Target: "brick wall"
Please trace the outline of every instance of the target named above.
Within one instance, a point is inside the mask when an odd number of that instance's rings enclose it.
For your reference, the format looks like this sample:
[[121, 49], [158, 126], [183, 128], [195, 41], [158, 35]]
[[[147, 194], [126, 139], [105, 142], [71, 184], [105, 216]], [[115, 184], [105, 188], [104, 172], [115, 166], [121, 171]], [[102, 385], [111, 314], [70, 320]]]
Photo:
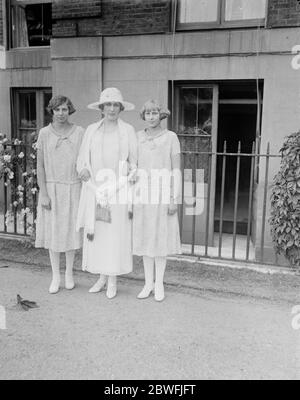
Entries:
[[1, 45], [5, 44], [3, 42], [3, 27], [4, 29], [3, 20], [3, 15], [2, 4], [2, 0], [0, 0], [0, 45]]
[[[173, 0], [61, 0], [53, 0], [53, 37], [82, 36], [116, 35], [129, 34], [158, 33], [170, 31], [171, 4]], [[300, 26], [300, 0], [269, 0], [268, 4], [267, 28], [295, 26]]]
[[101, 12], [101, 6], [102, 0], [87, 0], [83, 1], [73, 0], [53, 0], [53, 8], [52, 17], [55, 19], [75, 18], [79, 18], [95, 16], [100, 16]]
[[273, 28], [271, 27], [275, 27], [300, 26], [300, 0], [269, 0], [268, 17], [268, 27]]
[[[118, 35], [125, 34], [132, 34], [155, 33], [167, 32], [169, 28], [171, 5], [171, 0], [108, 0], [94, 1], [78, 0], [75, 2], [78, 8], [77, 14], [77, 18], [71, 18], [74, 13], [74, 3], [70, 0], [66, 1], [59, 0], [55, 0], [53, 6], [53, 37], [78, 36]], [[80, 10], [85, 11], [87, 6], [89, 2], [90, 15], [94, 18], [79, 18]], [[69, 19], [59, 20], [54, 18], [58, 18], [62, 15], [71, 17]], [[95, 11], [98, 10], [98, 17]]]

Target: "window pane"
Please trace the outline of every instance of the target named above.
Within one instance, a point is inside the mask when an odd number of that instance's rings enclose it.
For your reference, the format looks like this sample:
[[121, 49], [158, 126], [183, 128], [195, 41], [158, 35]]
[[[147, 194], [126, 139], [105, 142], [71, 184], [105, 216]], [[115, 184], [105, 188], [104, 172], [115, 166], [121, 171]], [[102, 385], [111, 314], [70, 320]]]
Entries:
[[25, 3], [21, 5], [13, 3], [11, 10], [11, 27], [12, 47], [44, 46], [49, 45], [52, 31], [52, 25], [51, 4], [27, 4]]
[[[181, 150], [191, 152], [202, 152], [209, 151], [210, 149], [212, 126], [213, 89], [214, 88], [193, 88], [181, 87], [179, 90], [179, 114], [178, 127], [177, 131], [181, 145]], [[203, 154], [199, 157], [195, 157], [191, 154], [186, 154], [184, 160], [184, 169], [191, 169], [196, 168], [204, 171], [205, 182], [208, 182], [208, 155]]]
[[212, 102], [213, 93], [212, 88], [181, 88], [179, 93], [180, 99], [180, 113], [179, 134], [188, 134], [211, 135]]
[[219, 0], [180, 0], [180, 4], [179, 15], [180, 23], [189, 23], [198, 22], [202, 23], [209, 22], [216, 22], [218, 19], [218, 8]]
[[19, 116], [18, 120], [19, 128], [35, 128], [36, 126], [36, 96], [35, 92], [30, 92], [32, 93], [19, 93]]
[[50, 93], [44, 92], [44, 101], [43, 110], [44, 112], [43, 117], [44, 117], [43, 121], [43, 125], [45, 126], [52, 122], [52, 116], [48, 113], [47, 109], [46, 109], [52, 96], [52, 94]]
[[11, 42], [12, 47], [28, 47], [29, 43], [28, 42], [28, 34], [26, 18], [25, 7], [23, 6], [13, 6], [11, 9], [11, 28], [12, 44]]
[[225, 17], [225, 21], [243, 20], [254, 19], [261, 19], [265, 18], [266, 6], [266, 0], [226, 0]]
[[50, 44], [51, 30], [52, 26], [51, 19], [51, 4], [38, 4], [34, 5], [30, 5], [26, 6], [26, 15], [28, 31], [29, 46], [45, 46]]

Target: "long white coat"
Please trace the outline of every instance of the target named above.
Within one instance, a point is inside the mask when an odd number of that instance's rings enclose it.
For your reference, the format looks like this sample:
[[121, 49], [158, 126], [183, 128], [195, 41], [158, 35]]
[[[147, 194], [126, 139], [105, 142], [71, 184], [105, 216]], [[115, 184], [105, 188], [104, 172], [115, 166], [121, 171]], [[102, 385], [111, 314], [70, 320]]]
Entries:
[[[92, 234], [94, 233], [95, 225], [95, 210], [96, 194], [90, 179], [88, 182], [83, 182], [82, 186], [76, 225], [76, 230], [79, 231], [82, 227], [88, 232]], [[137, 168], [137, 140], [134, 128], [129, 124], [118, 118], [118, 126], [120, 134], [120, 161], [128, 164], [128, 173]], [[77, 172], [80, 173], [85, 168], [89, 171], [92, 178], [92, 182], [95, 182], [95, 178], [92, 171], [90, 160], [90, 146], [92, 137], [96, 133], [103, 123], [104, 119], [87, 127], [79, 153], [77, 161]]]
[[[114, 275], [119, 275], [126, 274], [132, 271], [132, 223], [129, 218], [128, 213], [128, 202], [124, 204], [111, 204], [111, 215], [112, 219], [111, 223], [107, 223], [100, 221], [95, 221], [95, 215], [96, 203], [99, 199], [98, 195], [102, 188], [102, 184], [96, 181], [94, 174], [100, 174], [105, 171], [104, 164], [101, 168], [103, 154], [111, 151], [112, 149], [94, 148], [95, 139], [94, 134], [102, 135], [101, 125], [103, 124], [103, 119], [100, 122], [93, 124], [88, 127], [84, 136], [77, 163], [78, 174], [85, 168], [89, 170], [91, 177], [89, 181], [83, 182], [79, 206], [76, 230], [84, 229], [84, 237], [82, 263], [82, 270], [97, 274]], [[118, 182], [114, 190], [128, 180], [128, 175], [132, 170], [136, 169], [137, 159], [137, 141], [135, 132], [132, 126], [119, 119], [118, 122], [118, 158], [124, 167], [122, 172], [123, 176], [117, 178]], [[94, 158], [96, 153], [97, 158], [99, 153], [99, 163], [100, 169], [95, 169], [91, 162], [91, 154]], [[87, 238], [87, 233], [94, 234], [94, 240], [90, 242]], [[113, 160], [115, 155], [111, 154]]]

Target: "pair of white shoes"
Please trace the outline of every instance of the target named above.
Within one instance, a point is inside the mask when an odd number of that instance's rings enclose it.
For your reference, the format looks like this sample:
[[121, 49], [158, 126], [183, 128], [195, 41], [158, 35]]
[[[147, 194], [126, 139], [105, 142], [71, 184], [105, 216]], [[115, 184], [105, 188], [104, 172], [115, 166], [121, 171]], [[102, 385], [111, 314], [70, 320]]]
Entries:
[[[95, 283], [89, 291], [89, 293], [97, 293], [101, 291], [104, 287], [106, 284], [106, 280], [102, 280], [100, 279]], [[108, 299], [111, 299], [115, 297], [117, 293], [117, 287], [116, 285], [108, 284], [107, 285], [106, 295]]]
[[[59, 291], [60, 287], [60, 278], [53, 278], [51, 284], [49, 288], [49, 293], [51, 294], [55, 294]], [[66, 274], [65, 279], [65, 287], [67, 290], [71, 290], [74, 289], [75, 285], [74, 281], [73, 276], [67, 276]]]
[[162, 284], [155, 284], [155, 286], [152, 285], [152, 287], [148, 287], [145, 285], [142, 290], [137, 296], [138, 299], [145, 299], [149, 297], [152, 292], [154, 292], [154, 296], [155, 300], [159, 302], [163, 301], [165, 297], [164, 292], [164, 285]]

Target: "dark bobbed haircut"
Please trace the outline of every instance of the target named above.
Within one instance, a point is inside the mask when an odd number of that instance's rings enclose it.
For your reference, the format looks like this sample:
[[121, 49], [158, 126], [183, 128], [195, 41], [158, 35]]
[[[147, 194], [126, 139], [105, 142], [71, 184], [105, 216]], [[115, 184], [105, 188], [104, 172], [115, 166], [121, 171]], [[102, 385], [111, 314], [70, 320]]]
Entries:
[[73, 114], [76, 110], [73, 105], [73, 104], [69, 98], [63, 95], [56, 95], [51, 98], [47, 107], [47, 111], [52, 115], [53, 115], [53, 110], [63, 104], [66, 103], [68, 107], [69, 111], [69, 115]]
[[171, 113], [170, 112], [167, 108], [161, 106], [159, 102], [156, 100], [151, 100], [148, 100], [143, 106], [140, 112], [140, 115], [143, 120], [145, 120], [145, 112], [149, 110], [156, 110], [159, 112], [160, 116], [160, 120], [162, 120], [170, 116]]
[[[120, 111], [123, 111], [125, 109], [122, 103], [118, 102], [116, 103], [118, 103], [120, 107]], [[103, 111], [105, 104], [108, 104], [106, 103], [103, 103], [99, 105], [99, 109], [102, 111]]]

